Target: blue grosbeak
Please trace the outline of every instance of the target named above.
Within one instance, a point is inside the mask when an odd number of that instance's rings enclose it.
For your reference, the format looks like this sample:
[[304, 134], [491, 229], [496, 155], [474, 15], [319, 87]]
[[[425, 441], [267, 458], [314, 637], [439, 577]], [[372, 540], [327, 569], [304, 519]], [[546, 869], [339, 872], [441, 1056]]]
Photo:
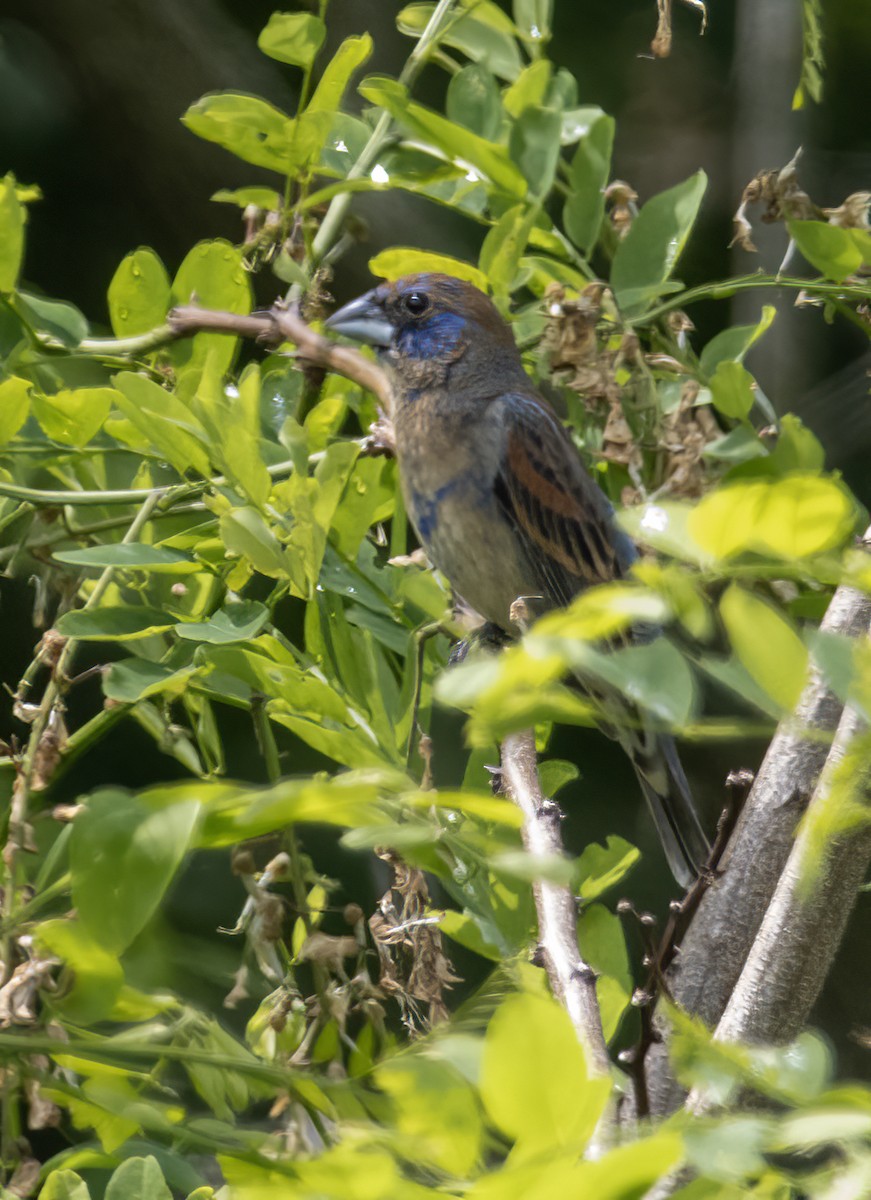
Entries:
[[[456, 593], [498, 630], [511, 634], [510, 610], [521, 597], [544, 607], [566, 606], [584, 588], [623, 577], [638, 553], [630, 539], [615, 524], [610, 503], [584, 469], [566, 430], [527, 377], [511, 330], [490, 300], [471, 284], [442, 274], [419, 274], [382, 285], [342, 308], [326, 323], [333, 331], [375, 345], [391, 380], [396, 450], [408, 514], [427, 555], [449, 580]], [[654, 730], [626, 699], [621, 701], [626, 720], [605, 731], [617, 738], [632, 760], [676, 880], [687, 886], [706, 861], [708, 849], [672, 739]]]

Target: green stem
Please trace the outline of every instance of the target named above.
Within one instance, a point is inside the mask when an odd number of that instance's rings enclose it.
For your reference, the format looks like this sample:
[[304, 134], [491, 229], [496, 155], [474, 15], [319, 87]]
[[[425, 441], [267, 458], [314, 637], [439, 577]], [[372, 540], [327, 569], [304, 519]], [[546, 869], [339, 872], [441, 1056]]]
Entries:
[[[439, 0], [425, 28], [410, 55], [399, 77], [399, 82], [407, 87], [411, 87], [436, 45], [443, 31], [443, 24], [456, 0]], [[333, 199], [312, 244], [312, 259], [316, 266], [331, 247], [346, 216], [351, 200], [351, 192], [342, 192]], [[369, 171], [389, 139], [392, 122], [392, 118], [389, 113], [383, 112], [358, 158], [349, 171], [345, 181], [350, 181], [360, 177]]]
[[134, 357], [148, 353], [182, 336], [168, 324], [164, 324], [143, 334], [125, 338], [105, 338], [83, 339], [76, 348], [78, 352], [98, 355], [104, 354], [113, 356], [126, 355]]
[[645, 325], [670, 312], [701, 300], [713, 300], [729, 298], [741, 292], [782, 287], [795, 290], [804, 290], [815, 296], [837, 300], [847, 300], [868, 301], [871, 288], [791, 277], [754, 274], [716, 283], [704, 285], [677, 293], [654, 308], [636, 318], [628, 319], [626, 323], [631, 326]]

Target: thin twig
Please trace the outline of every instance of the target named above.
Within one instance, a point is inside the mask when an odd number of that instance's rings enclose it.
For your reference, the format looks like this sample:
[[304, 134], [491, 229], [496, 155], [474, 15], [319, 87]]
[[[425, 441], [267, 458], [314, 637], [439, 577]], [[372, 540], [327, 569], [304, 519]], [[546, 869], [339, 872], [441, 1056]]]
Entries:
[[[566, 1008], [585, 1053], [590, 1077], [608, 1077], [611, 1069], [596, 992], [595, 973], [580, 955], [577, 936], [577, 904], [570, 887], [541, 879], [534, 886], [540, 948], [553, 992]], [[522, 838], [527, 852], [537, 857], [563, 856], [559, 805], [542, 795], [538, 776], [534, 734], [530, 729], [506, 736], [501, 745], [503, 784], [508, 794], [523, 814]]]

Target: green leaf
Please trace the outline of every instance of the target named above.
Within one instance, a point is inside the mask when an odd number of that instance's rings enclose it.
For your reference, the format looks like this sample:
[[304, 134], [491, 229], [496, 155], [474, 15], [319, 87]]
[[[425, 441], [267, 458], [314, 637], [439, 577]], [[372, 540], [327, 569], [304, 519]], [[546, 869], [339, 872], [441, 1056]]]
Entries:
[[104, 1200], [172, 1200], [172, 1194], [164, 1179], [160, 1166], [154, 1156], [129, 1158], [118, 1167], [108, 1182], [104, 1195]]
[[190, 555], [174, 549], [138, 543], [112, 543], [81, 549], [55, 552], [53, 556], [56, 561], [78, 566], [104, 569], [109, 567], [130, 570], [168, 570], [177, 571], [180, 567], [193, 566], [195, 562]]
[[860, 268], [864, 260], [862, 240], [853, 235], [863, 231], [847, 229], [816, 220], [793, 220], [787, 222], [787, 227], [798, 248], [803, 255], [823, 276], [836, 282], [841, 282]]
[[645, 204], [631, 225], [628, 233], [618, 244], [611, 271], [611, 285], [621, 308], [631, 313], [640, 313], [651, 303], [671, 274], [691, 232], [707, 185], [707, 176], [700, 170], [684, 182], [655, 196]]
[[[652, 642], [601, 654], [581, 644], [576, 665], [621, 691], [630, 702], [643, 708], [654, 717], [668, 725], [680, 727], [688, 722], [695, 709], [697, 696], [692, 671], [680, 651], [664, 637], [657, 637]], [[613, 715], [618, 722], [623, 713], [618, 710]], [[606, 712], [611, 710], [606, 702]]]
[[705, 496], [689, 514], [687, 524], [689, 534], [701, 548], [722, 560], [751, 551], [771, 554], [788, 559], [808, 557], [841, 544], [854, 530], [858, 514], [855, 502], [849, 492], [838, 480], [807, 473], [796, 473], [778, 480], [756, 479], [726, 485]]
[[278, 211], [282, 203], [282, 198], [274, 188], [264, 187], [249, 187], [236, 189], [221, 189], [210, 196], [213, 202], [227, 203], [232, 204], [244, 209], [252, 205], [267, 211]]
[[0, 382], [0, 444], [4, 444], [14, 437], [26, 420], [30, 409], [30, 394], [31, 384], [26, 380], [13, 375]]
[[517, 118], [528, 107], [546, 107], [561, 108], [558, 102], [549, 103], [548, 94], [552, 73], [552, 64], [546, 59], [540, 59], [525, 67], [514, 83], [505, 90], [502, 101], [505, 111], [512, 117]]
[[39, 333], [54, 338], [67, 348], [75, 348], [88, 334], [88, 322], [82, 313], [73, 305], [66, 302], [53, 300], [19, 291], [16, 297], [15, 305], [25, 322]]
[[471, 1087], [453, 1066], [436, 1058], [419, 1055], [398, 1055], [376, 1066], [374, 1076], [377, 1086], [390, 1097], [397, 1131], [414, 1149], [416, 1162], [431, 1165], [454, 1176], [465, 1177], [475, 1168], [480, 1156], [483, 1129], [479, 1105]]
[[720, 361], [710, 380], [710, 389], [714, 406], [726, 417], [737, 420], [745, 420], [752, 409], [755, 399], [755, 382], [752, 376], [739, 361]]
[[[475, 62], [484, 66], [494, 74], [509, 81], [515, 79], [520, 71], [522, 64], [512, 22], [492, 0], [477, 0], [470, 13], [452, 18], [439, 38], [440, 42], [459, 50]], [[432, 3], [415, 3], [402, 10], [397, 17], [397, 26], [405, 35], [420, 36], [436, 8]]]
[[38, 1200], [91, 1200], [89, 1190], [83, 1179], [73, 1171], [62, 1169], [54, 1169], [48, 1175], [44, 1185], [39, 1194]]
[[736, 654], [752, 678], [786, 711], [795, 707], [807, 678], [808, 651], [793, 627], [776, 609], [737, 584], [731, 584], [721, 599], [720, 613]]
[[112, 663], [103, 678], [103, 691], [108, 698], [123, 703], [133, 703], [141, 699], [166, 692], [177, 695], [183, 692], [194, 670], [178, 671], [171, 667], [139, 658], [133, 658], [120, 662]]
[[504, 310], [508, 305], [512, 288], [518, 272], [521, 257], [527, 245], [536, 214], [535, 207], [519, 204], [507, 210], [485, 237], [479, 256], [479, 266], [491, 283], [496, 301]]
[[47, 436], [53, 440], [69, 446], [84, 446], [98, 433], [118, 396], [116, 389], [105, 387], [91, 387], [72, 390], [63, 389], [51, 395], [44, 395], [37, 391], [32, 394], [33, 412]]
[[825, 450], [811, 430], [804, 426], [799, 418], [793, 414], [784, 414], [781, 420], [776, 444], [770, 455], [771, 462], [778, 473], [785, 474], [796, 471], [813, 472], [821, 471], [825, 462]]
[[206, 449], [207, 437], [202, 427], [185, 404], [174, 394], [144, 375], [127, 371], [113, 376], [113, 382], [119, 393], [115, 400], [117, 407], [148, 440], [151, 445], [184, 477], [192, 469], [205, 478], [211, 474], [211, 463]]
[[527, 192], [525, 180], [502, 147], [482, 138], [431, 110], [410, 100], [407, 89], [397, 81], [381, 76], [369, 76], [359, 87], [360, 94], [371, 103], [381, 106], [417, 137], [440, 150], [451, 160], [468, 165], [509, 195], [521, 197]]
[[190, 130], [206, 140], [216, 143], [246, 162], [273, 170], [283, 175], [292, 167], [291, 148], [294, 122], [288, 115], [265, 101], [253, 96], [226, 91], [206, 95], [190, 107], [181, 119]]
[[320, 18], [307, 13], [293, 13], [273, 12], [258, 38], [257, 45], [263, 53], [280, 62], [307, 68], [311, 66], [326, 37], [326, 26]]
[[269, 577], [278, 578], [291, 575], [292, 561], [257, 510], [249, 507], [240, 507], [223, 514], [220, 520], [221, 537], [229, 554], [244, 556], [254, 569]]
[[372, 54], [372, 40], [368, 33], [358, 37], [349, 37], [343, 41], [323, 72], [306, 111], [310, 113], [323, 112], [334, 113], [341, 102], [345, 91], [353, 74]]
[[725, 1116], [714, 1122], [700, 1122], [687, 1128], [684, 1134], [684, 1141], [689, 1162], [706, 1177], [739, 1183], [761, 1173], [767, 1164], [763, 1153], [767, 1148], [771, 1123], [769, 1119], [750, 1116]]
[[8, 293], [15, 289], [24, 253], [24, 228], [26, 220], [26, 211], [19, 197], [14, 176], [10, 172], [0, 182], [0, 292]]
[[516, 24], [521, 34], [534, 44], [547, 42], [551, 35], [554, 0], [513, 0], [513, 13]]
[[244, 600], [233, 602], [229, 602], [210, 619], [203, 622], [185, 622], [177, 624], [175, 630], [178, 636], [186, 640], [219, 644], [250, 640], [258, 634], [269, 619], [270, 614], [266, 606], [256, 601]]
[[76, 1024], [89, 1025], [106, 1018], [111, 1011], [124, 981], [123, 971], [117, 956], [94, 939], [81, 921], [55, 919], [39, 924], [34, 931], [36, 942], [45, 950], [61, 959], [70, 972], [71, 980], [68, 987], [64, 985], [60, 998], [52, 1002], [67, 1020]]
[[126, 255], [119, 265], [108, 287], [108, 303], [111, 325], [116, 336], [122, 338], [144, 333], [161, 325], [171, 304], [169, 276], [159, 256], [151, 248], [143, 247]]
[[[171, 297], [173, 305], [187, 305], [194, 299], [204, 307], [248, 315], [253, 305], [253, 296], [249, 273], [245, 269], [241, 250], [223, 239], [199, 242], [185, 257], [173, 282]], [[198, 333], [191, 339], [182, 339], [169, 346], [169, 353], [178, 369], [201, 369], [211, 353], [213, 370], [220, 373], [230, 369], [239, 339], [216, 333]]]
[[411, 247], [392, 247], [382, 251], [369, 260], [368, 266], [370, 271], [374, 276], [392, 281], [409, 274], [432, 272], [448, 274], [472, 283], [482, 291], [487, 292], [487, 278], [482, 271], [468, 263], [450, 256], [421, 251]]
[[540, 197], [545, 196], [552, 185], [560, 152], [561, 116], [557, 109], [531, 106], [523, 110], [512, 126], [509, 139], [509, 150], [512, 160], [517, 164], [527, 181], [531, 194]]
[[73, 824], [70, 846], [70, 864], [73, 900], [82, 924], [99, 945], [116, 954], [121, 954], [147, 924], [167, 891], [187, 851], [199, 818], [200, 806], [193, 798], [153, 811], [138, 798], [118, 789], [107, 789], [93, 794]]
[[578, 894], [583, 902], [595, 899], [622, 879], [640, 859], [640, 851], [619, 836], [609, 835], [604, 846], [597, 843], [591, 843], [586, 846], [576, 865], [576, 883]]
[[580, 774], [578, 767], [573, 763], [562, 760], [550, 759], [539, 764], [539, 776], [541, 788], [544, 795], [553, 798], [564, 785], [578, 778]]
[[713, 374], [719, 364], [725, 361], [734, 361], [741, 362], [747, 352], [769, 329], [776, 315], [776, 308], [772, 306], [764, 306], [759, 322], [754, 325], [732, 327], [722, 331], [709, 341], [702, 351], [699, 360], [700, 371], [706, 379]]
[[503, 117], [499, 88], [493, 75], [481, 64], [471, 64], [453, 75], [448, 86], [446, 102], [446, 114], [451, 121], [468, 129], [477, 136], [493, 142], [498, 136]]
[[619, 917], [599, 903], [583, 907], [577, 925], [581, 956], [597, 975], [596, 985], [605, 1038], [608, 1042], [613, 1038], [630, 1003], [633, 990], [633, 982], [622, 924]]
[[480, 1086], [481, 1098], [491, 1119], [515, 1143], [514, 1158], [522, 1158], [568, 1146], [579, 1151], [592, 1133], [608, 1099], [611, 1082], [605, 1079], [588, 1079], [584, 1054], [567, 1013], [558, 1002], [546, 996], [527, 993], [510, 997], [499, 1006], [486, 1031]]
[[581, 252], [589, 257], [598, 239], [604, 213], [604, 191], [609, 179], [615, 128], [614, 119], [603, 114], [591, 123], [587, 133], [581, 137], [571, 164], [569, 179], [569, 195], [563, 208], [563, 219], [566, 232]]
[[176, 623], [177, 618], [164, 611], [144, 606], [101, 606], [97, 608], [66, 612], [55, 622], [55, 629], [64, 636], [82, 640], [107, 641], [125, 641], [149, 636], [171, 629]]

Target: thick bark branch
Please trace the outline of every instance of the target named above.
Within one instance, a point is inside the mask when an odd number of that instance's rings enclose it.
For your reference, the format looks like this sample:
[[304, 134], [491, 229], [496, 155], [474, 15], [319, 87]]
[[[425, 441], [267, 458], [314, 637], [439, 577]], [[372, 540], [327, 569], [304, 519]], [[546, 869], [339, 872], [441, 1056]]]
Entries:
[[[715, 1028], [725, 1012], [793, 848], [796, 828], [823, 768], [843, 707], [814, 668], [794, 715], [782, 723], [771, 744], [721, 864], [722, 873], [704, 897], [667, 977], [670, 994], [682, 1007]], [[854, 637], [866, 632], [871, 618], [871, 597], [847, 587], [836, 590], [821, 629]], [[662, 1114], [681, 1106], [685, 1092], [674, 1079], [667, 1059], [667, 1044], [653, 1045], [648, 1057], [647, 1072], [652, 1112]], [[828, 929], [831, 946], [824, 949], [815, 934], [806, 950], [821, 958], [833, 954], [843, 928]], [[783, 939], [776, 952], [788, 956]], [[789, 1026], [798, 1032], [793, 1019]]]
[[[578, 948], [576, 899], [568, 886], [540, 879], [533, 887], [538, 922], [539, 942], [553, 993], [567, 1009], [585, 1053], [590, 1076], [610, 1076], [610, 1062], [604, 1037], [597, 997], [594, 972], [582, 959]], [[507, 793], [523, 814], [522, 838], [527, 851], [534, 856], [562, 856], [561, 815], [558, 804], [542, 795], [538, 777], [534, 734], [528, 730], [505, 737], [501, 749], [503, 780]]]

